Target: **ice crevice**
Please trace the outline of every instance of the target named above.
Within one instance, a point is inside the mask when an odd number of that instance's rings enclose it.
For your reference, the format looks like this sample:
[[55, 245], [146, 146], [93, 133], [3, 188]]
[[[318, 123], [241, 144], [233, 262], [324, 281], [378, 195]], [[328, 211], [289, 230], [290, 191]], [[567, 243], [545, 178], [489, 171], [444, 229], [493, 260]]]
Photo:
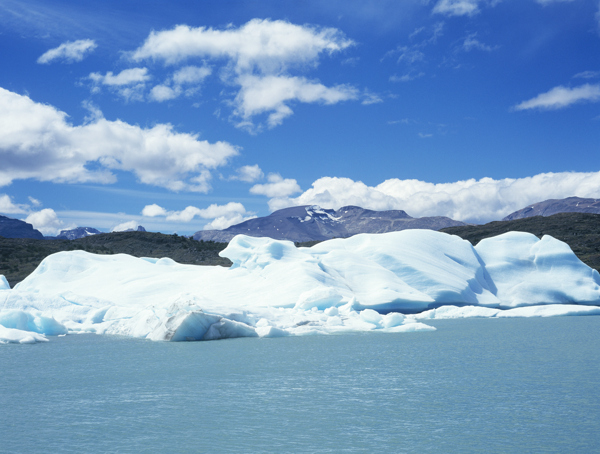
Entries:
[[483, 240], [475, 247], [458, 237], [430, 230], [406, 230], [382, 234], [365, 234], [322, 242], [310, 248], [296, 248], [291, 242], [238, 235], [221, 254], [234, 262], [231, 268], [183, 265], [168, 259], [137, 258], [123, 254], [97, 255], [81, 251], [61, 252], [47, 257], [33, 273], [11, 290], [4, 277], [0, 275], [0, 343], [43, 342], [47, 337], [75, 333], [115, 334], [160, 341], [214, 340], [241, 337], [280, 337], [293, 335], [332, 334], [361, 331], [398, 332], [434, 330], [426, 321], [439, 318], [556, 316], [563, 315], [600, 315], [600, 275], [579, 260], [567, 245], [549, 236], [540, 239], [528, 233], [512, 232]]

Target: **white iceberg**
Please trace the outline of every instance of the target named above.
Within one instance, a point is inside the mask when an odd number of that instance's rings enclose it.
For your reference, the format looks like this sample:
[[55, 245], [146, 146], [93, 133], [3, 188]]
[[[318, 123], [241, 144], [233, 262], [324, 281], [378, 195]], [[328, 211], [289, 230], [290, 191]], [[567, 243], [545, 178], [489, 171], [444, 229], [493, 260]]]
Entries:
[[352, 331], [400, 332], [436, 329], [420, 322], [425, 319], [468, 317], [530, 316], [538, 314], [597, 314], [600, 301], [600, 275], [577, 259], [567, 245], [546, 235], [541, 241], [531, 234], [515, 232], [484, 240], [476, 247], [458, 237], [427, 230], [406, 230], [382, 234], [364, 234], [345, 239], [330, 240], [309, 248], [296, 248], [291, 242], [238, 235], [221, 254], [233, 262], [232, 268], [183, 265], [168, 259], [137, 258], [126, 255], [97, 255], [79, 251], [57, 253], [46, 258], [33, 273], [11, 290], [0, 282], [0, 323], [4, 328], [49, 335], [79, 332], [122, 335], [155, 340], [208, 340], [238, 337], [278, 337], [292, 335], [329, 334]]

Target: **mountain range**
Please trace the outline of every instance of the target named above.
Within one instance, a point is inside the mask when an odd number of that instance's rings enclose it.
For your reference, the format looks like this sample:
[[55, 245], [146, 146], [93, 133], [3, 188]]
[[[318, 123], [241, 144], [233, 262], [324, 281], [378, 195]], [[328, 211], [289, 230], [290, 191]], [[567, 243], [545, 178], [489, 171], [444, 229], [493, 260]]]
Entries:
[[589, 213], [600, 214], [600, 199], [573, 197], [569, 197], [564, 199], [551, 199], [536, 203], [514, 212], [502, 219], [504, 221], [520, 219], [536, 216], [550, 216], [558, 213], [569, 212]]
[[261, 236], [297, 242], [321, 241], [333, 238], [343, 238], [362, 233], [382, 233], [407, 229], [425, 229], [438, 230], [446, 227], [467, 225], [465, 223], [441, 216], [433, 217], [413, 218], [403, 210], [374, 211], [355, 206], [345, 206], [338, 210], [324, 209], [315, 205], [307, 205], [281, 209], [267, 216], [251, 219], [223, 230], [205, 230], [197, 232], [193, 235], [193, 239], [206, 241], [227, 242], [238, 234], [244, 234], [250, 236]]
[[33, 228], [32, 224], [19, 220], [3, 216], [0, 215], [0, 236], [6, 238], [21, 238], [44, 239], [43, 233]]
[[96, 229], [89, 227], [76, 227], [78, 228], [67, 230], [63, 230], [57, 235], [56, 239], [63, 239], [72, 240], [81, 238], [102, 233], [102, 232]]
[[[343, 238], [362, 233], [382, 233], [407, 229], [427, 229], [438, 230], [450, 227], [465, 226], [465, 223], [441, 216], [414, 218], [402, 210], [376, 211], [354, 206], [343, 207], [338, 210], [324, 209], [315, 205], [307, 205], [287, 208], [276, 211], [269, 215], [248, 220], [221, 230], [204, 230], [196, 232], [193, 236], [194, 240], [229, 242], [236, 234], [245, 234], [251, 236], [261, 236], [300, 242], [321, 241], [333, 238]], [[536, 203], [514, 212], [505, 217], [503, 221], [517, 220], [538, 216], [549, 216], [559, 213], [572, 212], [600, 214], [600, 199], [569, 197], [564, 199], [551, 199]], [[74, 240], [103, 232], [90, 227], [79, 227], [68, 230], [62, 230], [57, 237], [45, 237], [30, 224], [20, 220], [0, 216], [0, 236], [7, 238], [62, 239]], [[146, 231], [142, 226], [127, 231]]]

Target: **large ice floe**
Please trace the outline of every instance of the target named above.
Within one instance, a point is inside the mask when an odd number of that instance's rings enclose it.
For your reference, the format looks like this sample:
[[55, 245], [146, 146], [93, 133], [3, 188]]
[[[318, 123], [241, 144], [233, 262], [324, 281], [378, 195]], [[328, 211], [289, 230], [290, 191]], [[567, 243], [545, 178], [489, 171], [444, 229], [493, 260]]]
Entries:
[[45, 336], [81, 332], [122, 335], [155, 340], [208, 340], [238, 337], [270, 337], [362, 331], [403, 332], [436, 329], [423, 323], [427, 319], [478, 317], [516, 317], [600, 314], [600, 275], [577, 258], [567, 245], [549, 236], [540, 239], [528, 233], [512, 232], [481, 241], [476, 247], [456, 236], [428, 230], [406, 230], [383, 234], [364, 234], [345, 239], [329, 240], [309, 248], [297, 248], [291, 242], [238, 235], [221, 254], [234, 262], [230, 268], [183, 265], [168, 259], [137, 258], [126, 255], [96, 255], [81, 251], [61, 252], [47, 257], [33, 273], [11, 290], [0, 275], [0, 342], [33, 342], [46, 340]]

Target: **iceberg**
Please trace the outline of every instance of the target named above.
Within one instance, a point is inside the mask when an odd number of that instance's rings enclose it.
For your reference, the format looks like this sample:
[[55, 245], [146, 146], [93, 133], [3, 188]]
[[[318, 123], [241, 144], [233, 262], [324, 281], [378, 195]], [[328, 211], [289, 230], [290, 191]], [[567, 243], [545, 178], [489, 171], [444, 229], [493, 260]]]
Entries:
[[458, 237], [430, 230], [404, 230], [382, 234], [361, 234], [350, 238], [325, 241], [310, 248], [296, 248], [292, 242], [237, 235], [220, 254], [234, 263], [230, 268], [178, 264], [170, 259], [137, 258], [123, 254], [98, 255], [80, 251], [60, 252], [47, 257], [32, 274], [12, 289], [0, 278], [0, 342], [23, 338], [4, 330], [18, 330], [35, 339], [70, 333], [116, 334], [159, 341], [190, 341], [250, 337], [273, 338], [294, 335], [329, 334], [360, 331], [403, 332], [436, 330], [423, 322], [429, 319], [477, 317], [576, 315], [595, 315], [600, 313], [600, 275], [580, 261], [566, 244], [548, 236], [539, 239], [529, 233], [512, 232], [482, 241], [475, 247]]

